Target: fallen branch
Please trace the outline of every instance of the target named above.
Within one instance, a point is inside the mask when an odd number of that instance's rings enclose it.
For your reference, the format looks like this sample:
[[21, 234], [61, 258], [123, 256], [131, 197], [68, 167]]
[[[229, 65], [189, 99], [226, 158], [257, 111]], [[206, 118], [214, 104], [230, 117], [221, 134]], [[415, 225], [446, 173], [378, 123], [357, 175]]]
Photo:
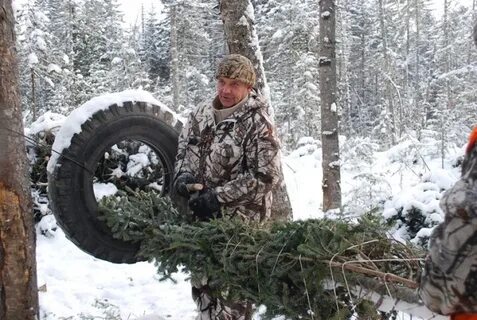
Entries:
[[[405, 278], [389, 273], [382, 272], [378, 270], [374, 270], [360, 266], [355, 265], [352, 263], [360, 263], [366, 261], [352, 261], [341, 263], [329, 261], [328, 264], [333, 267], [339, 268], [353, 272], [372, 276], [380, 278], [385, 283], [389, 282], [398, 283], [403, 285], [411, 289], [417, 289], [419, 285], [415, 281]], [[423, 260], [420, 258], [416, 259], [413, 259], [418, 261]]]

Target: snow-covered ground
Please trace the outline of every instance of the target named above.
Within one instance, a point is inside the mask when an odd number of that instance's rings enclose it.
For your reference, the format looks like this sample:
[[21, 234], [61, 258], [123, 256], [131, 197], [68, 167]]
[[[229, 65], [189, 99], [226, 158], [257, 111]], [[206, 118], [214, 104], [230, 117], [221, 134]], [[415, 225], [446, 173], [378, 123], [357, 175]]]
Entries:
[[[71, 319], [82, 319], [82, 315], [94, 316], [98, 319], [113, 314], [120, 315], [121, 319], [136, 319], [145, 315], [152, 316], [144, 319], [194, 319], [194, 305], [190, 296], [190, 287], [185, 274], [177, 274], [175, 284], [169, 281], [159, 282], [153, 264], [145, 262], [128, 265], [114, 264], [96, 259], [78, 249], [66, 238], [62, 230], [58, 229], [49, 237], [38, 234], [37, 246], [38, 280], [39, 286], [46, 285], [46, 291], [40, 292], [40, 300], [42, 320]], [[321, 164], [319, 156], [320, 150], [314, 146], [307, 145], [284, 158], [285, 177], [294, 210], [294, 219], [304, 219], [312, 217], [321, 217], [321, 193], [319, 188], [321, 179]], [[425, 197], [425, 193], [416, 194], [416, 190], [405, 184], [398, 199]], [[385, 154], [378, 154], [376, 168], [389, 168], [389, 153]], [[48, 216], [41, 221], [39, 227], [51, 230], [55, 223], [53, 216]], [[352, 184], [351, 173], [344, 170], [344, 186]], [[443, 173], [438, 164], [432, 162], [428, 164], [437, 175]], [[401, 180], [400, 176], [395, 177], [389, 175], [390, 183], [396, 183]], [[408, 181], [408, 176], [415, 173], [403, 173], [402, 181]], [[447, 173], [444, 178], [437, 179], [443, 183], [449, 178]], [[452, 178], [456, 179], [458, 173], [451, 170]], [[420, 185], [413, 179], [409, 178], [416, 186]], [[392, 185], [399, 190], [399, 185]]]
[[[58, 229], [52, 237], [38, 236], [37, 245], [38, 286], [46, 285], [45, 290], [40, 292], [41, 319], [47, 320], [60, 319], [82, 319], [81, 314], [100, 319], [108, 315], [119, 314], [121, 318], [106, 318], [110, 319], [136, 319], [141, 316], [153, 314], [159, 315], [165, 319], [194, 319], [194, 305], [190, 297], [190, 286], [185, 280], [187, 275], [181, 274], [176, 275], [177, 283], [159, 281], [152, 263], [143, 262], [131, 265], [121, 264], [114, 264], [96, 259], [78, 249], [73, 243], [66, 239], [64, 233]], [[51, 219], [48, 223], [54, 223]]]
[[[153, 263], [142, 262], [130, 265], [114, 264], [96, 259], [80, 250], [66, 238], [61, 229], [57, 228], [53, 216], [47, 215], [37, 226], [37, 257], [39, 294], [42, 320], [66, 319], [70, 320], [89, 319], [131, 320], [194, 319], [195, 313], [186, 274], [175, 275], [176, 283], [170, 281], [160, 282]], [[392, 217], [402, 209], [402, 216], [406, 219], [406, 212], [411, 208], [418, 208], [427, 215], [426, 222], [431, 226], [443, 219], [438, 203], [443, 191], [451, 186], [459, 178], [459, 168], [454, 167], [457, 158], [463, 154], [463, 147], [448, 145], [446, 158], [443, 162], [439, 156], [439, 144], [430, 133], [418, 142], [408, 137], [389, 150], [380, 152], [375, 144], [365, 139], [342, 140], [342, 186], [345, 211], [349, 214], [359, 214], [373, 209], [381, 200], [381, 209], [387, 217]], [[311, 138], [303, 138], [296, 149], [283, 157], [283, 166], [287, 187], [293, 207], [295, 220], [322, 217], [321, 204], [321, 145]], [[398, 225], [393, 236], [407, 240], [417, 241], [429, 234], [431, 228], [425, 228], [416, 235], [410, 236], [403, 225]], [[50, 117], [52, 122], [61, 120], [57, 117]], [[405, 315], [400, 315], [400, 319], [411, 319]], [[30, 132], [40, 130], [33, 127]]]
[[[122, 318], [106, 318], [127, 320], [140, 319], [156, 320], [161, 319], [186, 320], [195, 318], [195, 305], [191, 298], [191, 290], [186, 274], [176, 274], [177, 284], [170, 281], [160, 282], [153, 263], [142, 262], [130, 265], [110, 263], [96, 259], [80, 250], [66, 238], [62, 230], [57, 227], [53, 216], [49, 215], [43, 218], [38, 225], [37, 253], [38, 283], [40, 287], [44, 285], [46, 290], [40, 292], [41, 320], [67, 319], [78, 320], [84, 316], [97, 317], [93, 320], [116, 314]], [[313, 153], [301, 157], [299, 152], [285, 159], [285, 173], [292, 202], [296, 212], [295, 219], [301, 219], [323, 216], [320, 210], [321, 200], [320, 191], [306, 187], [321, 181], [321, 164]], [[40, 230], [47, 230], [46, 236], [41, 234]], [[152, 317], [142, 318], [145, 314]]]

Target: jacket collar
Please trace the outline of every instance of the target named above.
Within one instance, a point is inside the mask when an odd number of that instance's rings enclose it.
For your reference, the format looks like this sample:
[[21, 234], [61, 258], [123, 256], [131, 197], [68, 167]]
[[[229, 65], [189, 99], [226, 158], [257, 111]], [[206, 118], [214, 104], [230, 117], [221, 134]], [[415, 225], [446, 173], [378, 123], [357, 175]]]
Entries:
[[[260, 97], [255, 89], [253, 89], [248, 96], [248, 98], [243, 105], [230, 116], [230, 118], [238, 119], [245, 114], [254, 109], [257, 109], [263, 106], [264, 102], [262, 97]], [[206, 114], [207, 122], [212, 121], [214, 124], [214, 107], [221, 103], [217, 95], [214, 99], [210, 108], [207, 108]]]

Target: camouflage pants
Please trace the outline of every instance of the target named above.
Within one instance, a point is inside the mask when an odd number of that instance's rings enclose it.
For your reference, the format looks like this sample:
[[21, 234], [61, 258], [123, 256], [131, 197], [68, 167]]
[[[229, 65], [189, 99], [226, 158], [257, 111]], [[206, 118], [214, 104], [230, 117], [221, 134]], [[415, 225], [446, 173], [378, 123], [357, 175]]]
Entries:
[[252, 304], [248, 302], [243, 301], [230, 303], [222, 301], [219, 299], [212, 296], [210, 288], [207, 283], [208, 283], [207, 278], [204, 277], [200, 280], [194, 279], [194, 276], [191, 281], [192, 283], [192, 297], [197, 306], [198, 312], [197, 320], [251, 320], [253, 311]]

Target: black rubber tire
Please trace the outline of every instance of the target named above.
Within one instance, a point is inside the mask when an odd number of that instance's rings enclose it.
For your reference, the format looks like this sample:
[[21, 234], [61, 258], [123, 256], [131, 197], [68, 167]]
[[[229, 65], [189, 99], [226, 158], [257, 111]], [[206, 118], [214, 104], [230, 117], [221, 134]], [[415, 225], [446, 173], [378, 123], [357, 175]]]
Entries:
[[165, 181], [163, 193], [167, 193], [171, 189], [178, 136], [182, 125], [180, 121], [175, 121], [171, 113], [163, 110], [158, 106], [147, 104], [143, 102], [125, 102], [120, 108], [115, 104], [104, 110], [96, 112], [91, 118], [82, 125], [80, 133], [74, 135], [68, 148], [64, 150], [59, 158], [53, 173], [49, 173], [49, 195], [50, 205], [59, 225], [64, 231], [67, 237], [81, 249], [97, 258], [115, 263], [134, 263], [145, 259], [137, 256], [140, 244], [121, 240], [113, 238], [111, 231], [106, 224], [98, 219], [98, 208], [93, 189], [93, 176], [99, 161], [107, 148], [126, 139], [130, 139], [140, 141], [153, 149], [161, 160], [165, 171]]

